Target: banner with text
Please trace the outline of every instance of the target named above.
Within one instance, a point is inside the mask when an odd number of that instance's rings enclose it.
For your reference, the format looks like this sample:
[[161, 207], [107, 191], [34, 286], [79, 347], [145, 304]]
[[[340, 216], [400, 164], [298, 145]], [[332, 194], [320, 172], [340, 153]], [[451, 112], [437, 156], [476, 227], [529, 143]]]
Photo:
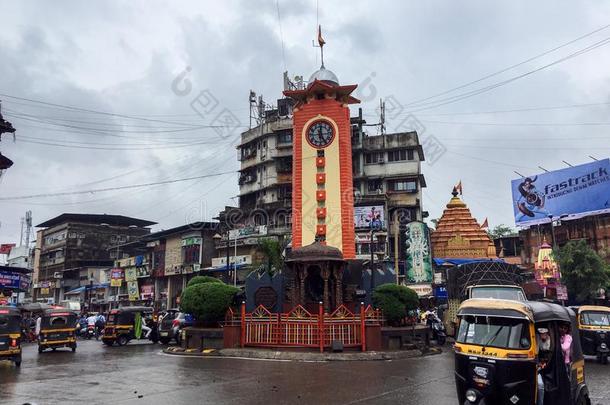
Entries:
[[589, 163], [515, 180], [511, 184], [515, 222], [517, 226], [522, 227], [548, 222], [552, 219], [567, 218], [577, 218], [592, 214], [610, 213], [610, 159], [606, 159]]

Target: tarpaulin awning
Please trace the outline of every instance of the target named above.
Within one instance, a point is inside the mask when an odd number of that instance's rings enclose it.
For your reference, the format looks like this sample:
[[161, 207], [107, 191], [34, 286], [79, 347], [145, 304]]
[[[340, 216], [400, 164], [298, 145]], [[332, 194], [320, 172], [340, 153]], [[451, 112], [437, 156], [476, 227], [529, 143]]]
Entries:
[[434, 258], [433, 261], [437, 266], [450, 265], [456, 265], [454, 266], [472, 263], [486, 262], [490, 262], [505, 263], [504, 259], [482, 259], [460, 258]]
[[111, 284], [107, 283], [103, 283], [101, 284], [97, 284], [90, 286], [82, 286], [65, 293], [65, 295], [78, 294], [87, 290], [91, 290], [107, 288]]
[[[230, 264], [229, 266], [224, 265], [224, 266], [209, 267], [202, 269], [205, 271], [216, 272], [220, 272], [229, 271], [233, 270], [235, 266], [234, 264]], [[243, 263], [239, 263], [236, 265], [238, 270], [248, 265]]]

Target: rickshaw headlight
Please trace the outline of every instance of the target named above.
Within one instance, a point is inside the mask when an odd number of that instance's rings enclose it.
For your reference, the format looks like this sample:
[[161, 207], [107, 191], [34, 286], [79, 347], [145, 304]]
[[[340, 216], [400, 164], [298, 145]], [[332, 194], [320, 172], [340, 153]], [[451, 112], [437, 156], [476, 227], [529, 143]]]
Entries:
[[469, 388], [466, 392], [466, 399], [470, 402], [474, 403], [477, 399], [477, 394], [474, 390], [470, 389]]

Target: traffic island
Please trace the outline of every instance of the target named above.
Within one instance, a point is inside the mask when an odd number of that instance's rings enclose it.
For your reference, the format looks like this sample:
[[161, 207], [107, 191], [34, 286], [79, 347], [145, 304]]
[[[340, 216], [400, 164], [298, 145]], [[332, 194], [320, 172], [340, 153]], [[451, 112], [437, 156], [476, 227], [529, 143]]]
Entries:
[[302, 351], [282, 351], [265, 349], [245, 348], [209, 349], [186, 349], [179, 347], [168, 347], [162, 351], [167, 354], [174, 355], [201, 357], [219, 357], [287, 361], [369, 361], [398, 360], [425, 356], [442, 353], [442, 348], [431, 347], [424, 350], [416, 349], [407, 350], [387, 351], [349, 352], [333, 353], [331, 352], [325, 353]]

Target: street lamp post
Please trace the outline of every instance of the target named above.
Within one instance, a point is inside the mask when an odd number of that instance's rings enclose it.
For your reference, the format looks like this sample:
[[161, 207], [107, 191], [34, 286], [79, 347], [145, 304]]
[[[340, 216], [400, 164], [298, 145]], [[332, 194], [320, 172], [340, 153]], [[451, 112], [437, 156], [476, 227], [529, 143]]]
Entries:
[[374, 258], [374, 253], [373, 240], [375, 231], [373, 227], [371, 225], [370, 238], [370, 255], [371, 253], [370, 264], [371, 272], [370, 285], [371, 297], [375, 286], [375, 279]]

